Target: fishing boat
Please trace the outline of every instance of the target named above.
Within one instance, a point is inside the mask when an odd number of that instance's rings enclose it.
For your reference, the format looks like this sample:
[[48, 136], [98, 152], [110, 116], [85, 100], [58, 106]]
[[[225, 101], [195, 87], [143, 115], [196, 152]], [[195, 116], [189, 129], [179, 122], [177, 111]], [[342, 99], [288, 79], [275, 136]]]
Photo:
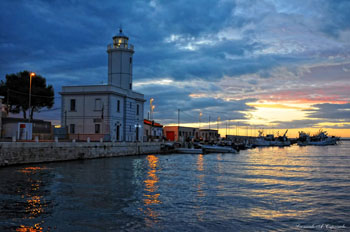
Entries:
[[203, 153], [203, 149], [191, 148], [175, 148], [175, 150], [177, 153], [190, 154], [201, 154]]
[[253, 146], [257, 147], [272, 146], [280, 146], [278, 147], [290, 146], [291, 144], [290, 140], [288, 139], [286, 135], [288, 131], [288, 128], [283, 135], [284, 136], [279, 136], [275, 138], [273, 134], [269, 134], [265, 136], [263, 135], [263, 131], [259, 131], [259, 135], [258, 138], [256, 138], [253, 144]]
[[290, 146], [291, 145], [291, 141], [288, 139], [286, 135], [288, 131], [288, 128], [283, 135], [284, 136], [279, 136], [273, 141], [273, 145], [276, 146], [282, 147], [286, 146]]
[[326, 131], [319, 130], [319, 131], [316, 135], [312, 136], [304, 132], [303, 131], [299, 132], [299, 138], [297, 144], [300, 146], [312, 145], [319, 146], [336, 145], [339, 138], [334, 136], [329, 137]]
[[202, 150], [203, 148], [204, 153], [237, 153], [237, 150], [236, 150], [231, 147], [226, 147], [214, 145], [202, 145]]
[[255, 140], [253, 143], [253, 146], [256, 147], [264, 147], [273, 145], [271, 143], [271, 142], [273, 138], [273, 135], [269, 135], [265, 136], [264, 135], [263, 131], [260, 130], [258, 131], [259, 135]]

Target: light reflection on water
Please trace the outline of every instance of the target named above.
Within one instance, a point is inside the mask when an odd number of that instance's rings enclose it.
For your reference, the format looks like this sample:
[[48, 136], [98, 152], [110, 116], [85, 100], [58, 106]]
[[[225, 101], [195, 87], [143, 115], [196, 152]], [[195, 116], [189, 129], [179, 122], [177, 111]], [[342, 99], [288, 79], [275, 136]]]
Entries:
[[339, 146], [319, 147], [303, 147], [293, 146], [285, 148], [265, 148], [242, 151], [238, 154], [178, 155], [154, 155], [78, 161], [0, 168], [0, 231], [117, 231], [121, 230], [132, 231], [183, 231], [218, 231], [266, 231], [270, 230], [287, 231], [299, 230], [296, 225], [330, 224], [335, 225], [346, 225], [349, 229], [350, 201], [350, 142], [345, 142]]
[[151, 206], [161, 204], [161, 202], [159, 199], [160, 195], [161, 194], [157, 193], [159, 180], [157, 176], [157, 169], [158, 157], [154, 155], [149, 155], [146, 157], [148, 164], [148, 170], [146, 180], [144, 181], [145, 185], [145, 194], [142, 195], [146, 198], [143, 199], [144, 203], [145, 209], [139, 209], [145, 214], [145, 218], [146, 226], [150, 228], [154, 225], [153, 224], [158, 222], [159, 213], [152, 209]]

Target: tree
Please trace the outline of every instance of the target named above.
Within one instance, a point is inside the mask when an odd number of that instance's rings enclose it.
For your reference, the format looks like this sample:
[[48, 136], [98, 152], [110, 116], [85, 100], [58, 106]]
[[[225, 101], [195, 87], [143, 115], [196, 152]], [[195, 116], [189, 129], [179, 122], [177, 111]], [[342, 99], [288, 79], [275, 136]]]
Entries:
[[[23, 71], [16, 74], [6, 74], [6, 81], [1, 80], [0, 85], [0, 95], [4, 96], [4, 104], [8, 106], [6, 111], [17, 114], [23, 111], [23, 118], [27, 118], [26, 112], [29, 107], [29, 99], [30, 77], [30, 71]], [[31, 94], [31, 100], [30, 119], [33, 119], [33, 112], [38, 112], [40, 109], [45, 107], [49, 109], [53, 106], [54, 102], [54, 90], [52, 85], [46, 85], [46, 79], [40, 75], [36, 75], [32, 77]]]

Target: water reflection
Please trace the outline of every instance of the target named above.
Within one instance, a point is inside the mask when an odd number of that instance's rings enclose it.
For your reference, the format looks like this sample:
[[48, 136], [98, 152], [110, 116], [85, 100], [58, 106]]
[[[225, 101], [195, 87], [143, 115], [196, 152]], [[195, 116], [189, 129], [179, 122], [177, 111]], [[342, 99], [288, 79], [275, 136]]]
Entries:
[[158, 190], [158, 185], [159, 179], [157, 175], [157, 173], [158, 157], [154, 155], [149, 155], [146, 157], [148, 166], [147, 178], [148, 179], [144, 180], [145, 187], [144, 191], [147, 192], [143, 194], [144, 198], [143, 200], [145, 208], [147, 209], [139, 209], [146, 215], [145, 220], [147, 227], [151, 227], [153, 223], [157, 223], [158, 221], [159, 213], [156, 212], [152, 207], [153, 205], [157, 205], [163, 203], [159, 200], [160, 196], [161, 195], [157, 192]]
[[[38, 218], [45, 214], [47, 209], [48, 209], [48, 205], [44, 198], [45, 191], [43, 186], [48, 183], [43, 183], [41, 176], [42, 172], [47, 169], [44, 165], [43, 167], [37, 166], [31, 166], [27, 167], [21, 168], [17, 171], [20, 175], [20, 179], [23, 180], [22, 184], [18, 186], [16, 192], [21, 195], [21, 198], [25, 201], [17, 203], [20, 208], [24, 206], [25, 210], [22, 219], [26, 219], [25, 220]], [[40, 223], [36, 223], [32, 226], [24, 225], [20, 225], [15, 231], [25, 232], [23, 231], [36, 232], [43, 231], [42, 225], [45, 221], [40, 221]], [[34, 220], [30, 220], [32, 224]]]
[[32, 227], [28, 226], [21, 225], [20, 227], [15, 230], [18, 232], [42, 232], [44, 231], [42, 227], [41, 227], [39, 223], [37, 224], [36, 224], [33, 226]]
[[[242, 176], [241, 181], [253, 186], [254, 184], [255, 188], [249, 188], [249, 195], [258, 200], [257, 204], [253, 206], [249, 209], [249, 215], [253, 217], [265, 219], [288, 218], [299, 218], [307, 215], [313, 212], [313, 209], [301, 209], [297, 205], [310, 200], [300, 189], [303, 186], [308, 186], [312, 173], [310, 170], [314, 169], [313, 165], [309, 159], [302, 159], [298, 156], [288, 154], [285, 149], [275, 148], [268, 148], [266, 149], [258, 149], [252, 152], [247, 158], [250, 167], [245, 170], [245, 175]], [[267, 202], [269, 199], [273, 199], [273, 207], [266, 207], [272, 202]]]
[[348, 218], [350, 199], [349, 195], [350, 157], [350, 141], [344, 151], [341, 146], [327, 149], [310, 147], [300, 148], [296, 146], [280, 149], [273, 148], [245, 150], [236, 155], [224, 154], [194, 155], [156, 155], [102, 159], [0, 168], [0, 231], [9, 231], [32, 232], [53, 230], [54, 231], [281, 231], [293, 231], [298, 223], [302, 225], [328, 223], [334, 225], [344, 225], [349, 229]]
[[[217, 186], [217, 190], [223, 190], [224, 189], [223, 180], [223, 171], [224, 171], [223, 167], [222, 154], [217, 154], [216, 157], [217, 161], [216, 166], [217, 177], [216, 178]], [[218, 191], [218, 193], [221, 192], [219, 191]], [[220, 195], [220, 194], [216, 194], [219, 195]]]
[[204, 166], [203, 162], [204, 158], [203, 154], [199, 154], [197, 160], [197, 169], [199, 172], [199, 174], [197, 176], [199, 180], [197, 187], [197, 196], [200, 197], [205, 197], [205, 194], [203, 190], [202, 190], [204, 182], [205, 175], [204, 174]]
[[160, 194], [155, 192], [159, 189], [157, 184], [159, 180], [156, 173], [157, 171], [157, 167], [158, 159], [157, 157], [153, 155], [148, 155], [147, 158], [149, 169], [147, 173], [147, 179], [144, 181], [145, 185], [145, 191], [149, 193], [143, 195], [147, 198], [144, 199], [144, 203], [146, 206], [154, 204], [160, 204], [161, 202], [159, 199]]
[[196, 211], [197, 220], [201, 221], [205, 221], [204, 220], [203, 216], [205, 215], [205, 211], [204, 211], [201, 206], [203, 204], [201, 203], [206, 195], [204, 191], [203, 190], [203, 185], [205, 184], [204, 180], [205, 176], [204, 171], [204, 158], [203, 154], [199, 154], [197, 158], [196, 167], [197, 165], [197, 170], [199, 173], [198, 175], [197, 173], [198, 181], [199, 179], [197, 186], [197, 200], [198, 204], [193, 207], [197, 210]]

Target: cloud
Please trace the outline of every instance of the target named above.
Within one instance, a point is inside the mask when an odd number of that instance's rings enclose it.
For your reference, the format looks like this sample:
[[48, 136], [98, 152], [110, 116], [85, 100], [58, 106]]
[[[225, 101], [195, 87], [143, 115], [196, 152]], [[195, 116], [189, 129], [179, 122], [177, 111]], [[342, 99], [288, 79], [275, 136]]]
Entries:
[[335, 104], [326, 103], [322, 104], [317, 104], [313, 105], [314, 109], [303, 110], [308, 112], [308, 119], [300, 120], [294, 120], [286, 122], [284, 121], [277, 121], [271, 122], [274, 124], [274, 128], [327, 128], [350, 129], [350, 103], [344, 104]]
[[[199, 110], [205, 110], [209, 114], [218, 115], [224, 113], [227, 118], [245, 119], [245, 112], [252, 109], [245, 104], [256, 99], [273, 101], [326, 102], [348, 102], [350, 85], [348, 75], [350, 68], [349, 16], [350, 6], [349, 1], [334, 1], [320, 0], [300, 1], [252, 0], [246, 1], [206, 0], [199, 2], [194, 0], [164, 1], [153, 0], [124, 2], [108, 0], [102, 3], [78, 0], [46, 1], [42, 0], [26, 1], [15, 1], [5, 0], [0, 2], [2, 13], [0, 17], [0, 77], [4, 78], [7, 73], [15, 73], [26, 69], [35, 71], [47, 78], [47, 82], [54, 85], [57, 94], [64, 85], [100, 84], [107, 81], [107, 59], [106, 48], [121, 25], [135, 47], [133, 77], [136, 90], [156, 99], [156, 114], [164, 121], [177, 121], [177, 107], [196, 118]], [[319, 111], [311, 111], [309, 117], [326, 115], [326, 106], [320, 106]], [[336, 110], [334, 114], [344, 117], [344, 111]], [[158, 85], [156, 81], [165, 79], [171, 80]], [[60, 107], [59, 97], [54, 107]]]
[[273, 121], [272, 123], [274, 124], [273, 128], [287, 128], [291, 129], [302, 128], [309, 128], [318, 127], [317, 125], [323, 121], [321, 120], [308, 119], [304, 119], [302, 120], [283, 121]]
[[321, 119], [334, 120], [342, 120], [346, 122], [350, 122], [350, 103], [344, 104], [334, 104], [327, 103], [323, 104], [316, 104], [312, 106], [316, 108], [315, 109], [309, 110], [308, 117], [313, 118]]
[[[216, 88], [211, 85], [196, 85], [192, 83], [188, 83], [184, 85], [180, 82], [169, 82], [168, 87], [163, 84], [152, 83], [148, 84], [144, 84], [138, 88], [138, 91], [144, 93], [147, 99], [154, 98], [153, 104], [155, 105], [154, 118], [164, 123], [177, 123], [177, 117], [178, 109], [180, 109], [181, 119], [182, 123], [198, 123], [199, 117], [199, 112], [203, 112], [203, 120], [208, 121], [209, 116], [213, 119], [219, 116], [224, 120], [243, 119], [247, 118], [244, 112], [255, 108], [246, 104], [246, 103], [254, 101], [257, 99], [234, 100], [229, 101], [213, 96], [205, 95], [205, 94], [193, 97], [192, 93], [197, 91], [205, 93], [212, 93], [207, 90], [215, 91]], [[145, 105], [145, 112], [150, 111], [147, 102]]]

